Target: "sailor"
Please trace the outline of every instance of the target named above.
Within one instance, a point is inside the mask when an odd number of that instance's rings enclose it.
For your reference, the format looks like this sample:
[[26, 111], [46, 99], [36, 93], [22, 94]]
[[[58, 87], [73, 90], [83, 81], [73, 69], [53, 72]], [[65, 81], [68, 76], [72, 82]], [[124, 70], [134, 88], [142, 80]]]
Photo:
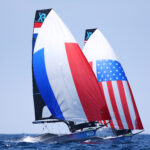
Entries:
[[132, 132], [132, 130], [130, 129], [117, 130], [114, 129], [113, 131], [114, 135], [118, 136], [122, 135], [131, 134]]

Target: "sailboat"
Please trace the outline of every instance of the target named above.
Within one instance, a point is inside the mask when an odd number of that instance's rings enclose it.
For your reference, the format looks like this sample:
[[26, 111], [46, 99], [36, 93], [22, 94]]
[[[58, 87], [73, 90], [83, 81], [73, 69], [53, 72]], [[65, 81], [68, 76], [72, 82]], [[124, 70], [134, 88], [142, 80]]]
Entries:
[[[90, 65], [97, 78], [98, 83], [101, 90], [102, 91], [106, 101], [112, 121], [105, 127], [110, 128], [111, 128], [114, 135], [116, 136], [120, 136], [133, 135], [139, 133], [143, 131], [143, 127], [138, 111], [128, 80], [126, 75], [121, 64], [110, 45], [99, 29], [95, 28], [91, 29], [87, 29], [85, 32], [85, 45], [83, 49], [83, 52], [89, 62]], [[105, 124], [105, 119], [104, 121], [100, 121], [100, 124]]]
[[111, 120], [107, 105], [95, 75], [91, 67], [74, 38], [69, 30], [60, 18], [53, 9], [46, 9], [42, 10], [37, 10], [35, 16], [33, 32], [32, 49], [32, 66], [33, 88], [33, 94], [35, 115], [35, 119], [34, 124], [53, 123], [60, 122], [64, 122], [69, 127], [70, 133], [64, 135], [52, 134], [41, 135], [47, 140], [44, 141], [71, 141], [84, 140], [96, 137], [96, 132], [98, 129], [103, 127], [103, 125], [99, 125], [98, 121], [105, 120]]

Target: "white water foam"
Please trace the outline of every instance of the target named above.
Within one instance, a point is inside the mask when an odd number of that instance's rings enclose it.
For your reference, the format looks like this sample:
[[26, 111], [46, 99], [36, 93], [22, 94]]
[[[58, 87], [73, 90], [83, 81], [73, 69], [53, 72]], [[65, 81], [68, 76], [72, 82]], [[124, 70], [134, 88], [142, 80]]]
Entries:
[[31, 143], [35, 143], [40, 141], [41, 140], [35, 137], [27, 136], [25, 137], [24, 137], [18, 142], [26, 142]]

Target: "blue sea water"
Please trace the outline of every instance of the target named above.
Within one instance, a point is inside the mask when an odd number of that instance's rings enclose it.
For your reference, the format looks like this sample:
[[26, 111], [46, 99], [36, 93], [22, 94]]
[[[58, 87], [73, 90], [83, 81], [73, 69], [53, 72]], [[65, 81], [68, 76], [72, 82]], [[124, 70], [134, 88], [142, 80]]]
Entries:
[[13, 150], [23, 150], [21, 149], [30, 150], [58, 150], [56, 149], [65, 150], [108, 150], [150, 150], [150, 135], [140, 134], [141, 135], [136, 135], [131, 138], [110, 139], [104, 140], [96, 140], [84, 142], [80, 142], [62, 143], [51, 143], [33, 142], [33, 137], [37, 136], [36, 135], [22, 134], [16, 134], [11, 135], [5, 134], [0, 134], [0, 150], [2, 149]]

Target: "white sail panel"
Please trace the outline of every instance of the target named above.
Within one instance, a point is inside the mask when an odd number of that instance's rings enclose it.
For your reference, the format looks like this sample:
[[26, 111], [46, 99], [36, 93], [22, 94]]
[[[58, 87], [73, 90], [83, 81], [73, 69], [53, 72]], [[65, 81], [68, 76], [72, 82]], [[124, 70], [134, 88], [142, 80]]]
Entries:
[[48, 118], [52, 116], [52, 115], [49, 110], [47, 106], [44, 106], [43, 109], [42, 114], [42, 118]]
[[106, 59], [117, 60], [117, 58], [112, 49], [110, 45], [100, 31], [97, 29], [90, 37], [88, 41], [85, 45], [83, 51], [85, 55], [89, 62], [95, 60], [95, 61], [98, 60]]

